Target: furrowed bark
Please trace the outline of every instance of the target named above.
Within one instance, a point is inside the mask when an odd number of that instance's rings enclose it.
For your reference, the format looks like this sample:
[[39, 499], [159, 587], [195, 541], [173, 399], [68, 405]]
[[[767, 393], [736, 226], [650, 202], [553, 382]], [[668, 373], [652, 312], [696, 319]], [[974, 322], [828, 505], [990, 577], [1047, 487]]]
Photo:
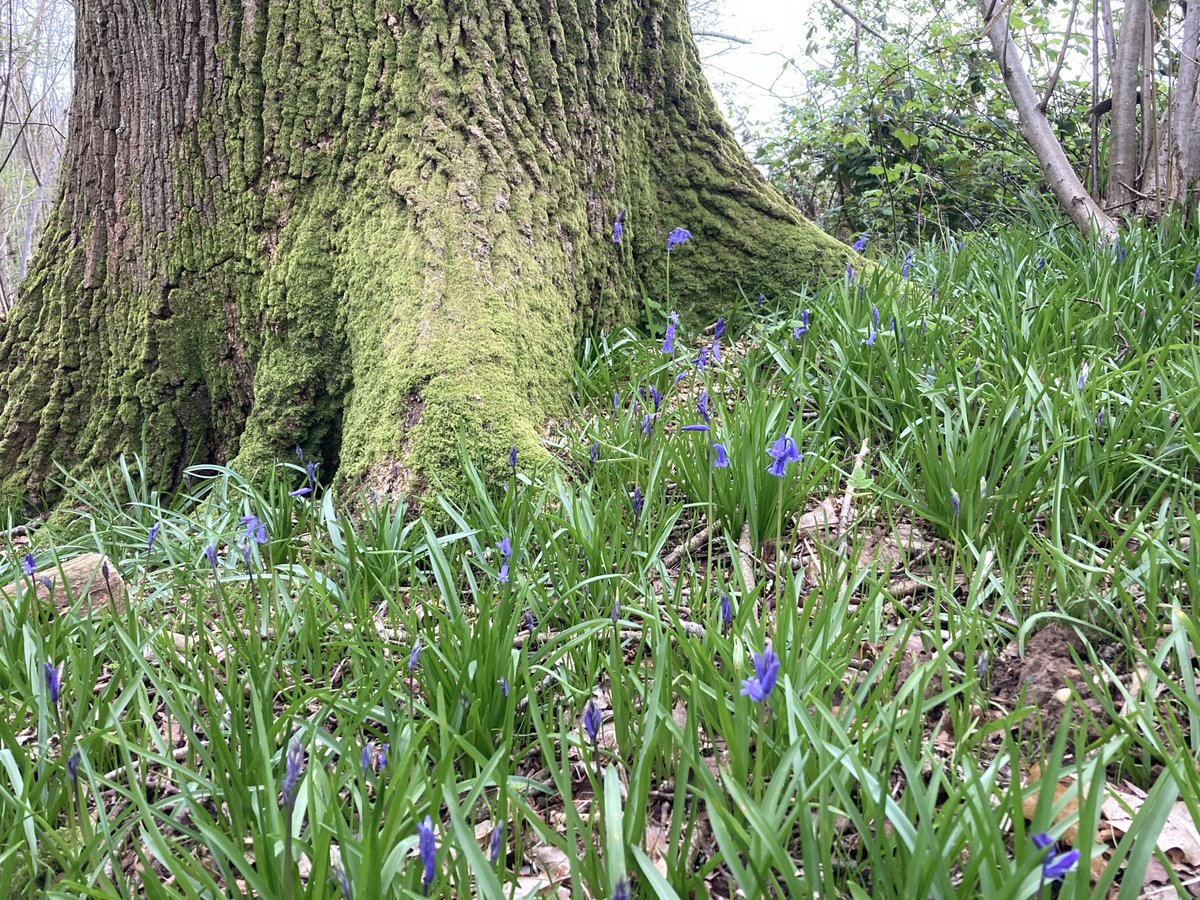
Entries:
[[[79, 0], [76, 94], [62, 191], [31, 276], [0, 340], [0, 492], [44, 491], [56, 463], [78, 471], [140, 447], [175, 478], [191, 460], [230, 460], [246, 470], [262, 469], [300, 445], [345, 483], [419, 495], [460, 488], [459, 433], [487, 472], [499, 474], [512, 444], [537, 454], [545, 421], [564, 404], [575, 345], [583, 333], [632, 320], [645, 293], [662, 301], [666, 235], [676, 225], [691, 229], [696, 238], [673, 255], [670, 303], [701, 323], [743, 291], [772, 294], [845, 270], [848, 251], [801, 218], [754, 170], [722, 120], [701, 72], [682, 0], [568, 0], [547, 6], [527, 0], [416, 0], [410, 2], [283, 0]], [[612, 221], [625, 209], [625, 243], [612, 243]]]
[[1107, 199], [1109, 209], [1119, 209], [1131, 203], [1136, 195], [1138, 155], [1137, 100], [1148, 14], [1148, 3], [1144, 0], [1127, 0], [1111, 73], [1112, 85], [1112, 107], [1110, 117], [1109, 157]]
[[1084, 233], [1112, 241], [1118, 237], [1117, 225], [1092, 198], [1071, 166], [1061, 144], [1055, 136], [1013, 42], [1008, 15], [1008, 7], [993, 0], [980, 0], [980, 8], [988, 36], [1005, 82], [1018, 113], [1020, 129], [1037, 158], [1053, 193], [1066, 214]]
[[1183, 24], [1177, 75], [1160, 132], [1163, 136], [1157, 160], [1158, 182], [1168, 204], [1181, 206], [1190, 214], [1195, 212], [1200, 198], [1200, 3], [1193, 2], [1188, 4]]

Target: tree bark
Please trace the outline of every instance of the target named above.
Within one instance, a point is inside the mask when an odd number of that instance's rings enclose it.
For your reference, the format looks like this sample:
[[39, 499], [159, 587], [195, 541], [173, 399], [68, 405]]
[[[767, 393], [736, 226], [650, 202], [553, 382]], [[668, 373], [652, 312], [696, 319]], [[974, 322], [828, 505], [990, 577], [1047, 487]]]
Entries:
[[1067, 215], [1085, 234], [1095, 234], [1106, 240], [1116, 240], [1118, 233], [1117, 225], [1093, 199], [1072, 167], [1046, 116], [1036, 92], [1013, 42], [1009, 22], [1009, 6], [995, 0], [980, 0], [981, 14], [1004, 80], [1018, 113], [1020, 130], [1038, 159], [1052, 192]]
[[[1144, 0], [1130, 0], [1126, 4], [1112, 69], [1112, 108], [1110, 118], [1110, 136], [1107, 197], [1109, 209], [1119, 209], [1131, 203], [1136, 196], [1138, 155], [1137, 100], [1148, 14], [1148, 3]], [[1146, 109], [1150, 108], [1147, 96]]]
[[1177, 71], [1164, 119], [1160, 125], [1161, 143], [1157, 161], [1158, 185], [1167, 205], [1181, 206], [1188, 213], [1195, 213], [1200, 195], [1200, 2], [1190, 2], [1184, 16]]
[[[722, 120], [701, 72], [682, 0], [410, 0], [78, 0], [75, 95], [61, 196], [0, 344], [0, 491], [44, 493], [56, 462], [70, 469], [104, 464], [120, 452], [141, 449], [175, 476], [192, 460], [227, 460], [253, 471], [302, 446], [348, 484], [420, 495], [457, 488], [459, 429], [486, 470], [498, 474], [511, 444], [538, 453], [544, 424], [565, 399], [574, 348], [582, 333], [630, 321], [646, 294], [663, 300], [666, 235], [674, 226], [689, 227], [696, 239], [673, 254], [669, 302], [698, 326], [738, 294], [783, 291], [845, 269], [847, 251], [800, 217], [755, 171]], [[614, 245], [611, 224], [626, 209], [624, 244]]]

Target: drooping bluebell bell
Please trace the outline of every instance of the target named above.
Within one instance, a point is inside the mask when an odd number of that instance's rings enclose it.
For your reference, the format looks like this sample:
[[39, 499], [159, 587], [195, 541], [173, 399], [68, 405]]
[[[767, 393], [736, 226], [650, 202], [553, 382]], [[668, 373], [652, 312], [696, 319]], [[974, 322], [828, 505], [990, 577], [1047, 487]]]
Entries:
[[37, 567], [34, 555], [30, 553], [26, 555], [22, 568], [25, 575], [30, 578], [35, 576], [37, 571]]
[[594, 442], [589, 451], [589, 460], [593, 465], [597, 463], [599, 458], [600, 447], [599, 442]]
[[734, 613], [731, 601], [729, 595], [722, 595], [720, 606], [722, 626], [722, 632], [727, 634], [733, 623]]
[[715, 458], [713, 464], [713, 468], [728, 468], [730, 463], [725, 446], [720, 443], [716, 443], [711, 446], [715, 452]]
[[696, 360], [694, 361], [697, 368], [700, 372], [705, 372], [707, 367], [710, 352], [709, 348], [702, 348]]
[[81, 762], [81, 755], [79, 750], [76, 746], [68, 759], [67, 768], [68, 776], [73, 785], [77, 784], [78, 780], [79, 770]]
[[517, 468], [518, 456], [518, 449], [515, 445], [510, 449], [509, 460], [509, 467], [515, 472]]
[[639, 487], [635, 487], [633, 494], [633, 506], [635, 518], [641, 516], [644, 506], [644, 497]]
[[691, 432], [706, 433], [710, 431], [710, 426], [703, 424], [695, 424], [691, 425], [683, 426], [681, 430], [684, 432]]
[[910, 250], [906, 255], [902, 267], [902, 279], [906, 280], [910, 277], [914, 264], [914, 253]]
[[765, 297], [763, 293], [759, 293], [757, 297], [757, 305], [761, 307], [765, 304]]
[[421, 656], [423, 652], [423, 644], [419, 638], [414, 644], [412, 651], [411, 651], [407, 666], [409, 672], [412, 673], [419, 669]]
[[368, 742], [363, 746], [361, 758], [361, 767], [365, 775], [372, 774], [374, 767], [374, 754], [371, 742]]
[[686, 229], [677, 227], [669, 235], [667, 249], [670, 253], [679, 246], [692, 239], [692, 235], [690, 231]]
[[44, 663], [44, 677], [49, 698], [52, 704], [57, 705], [59, 701], [61, 693], [61, 674], [59, 669], [50, 662]]
[[427, 815], [422, 823], [418, 824], [419, 853], [423, 868], [423, 885], [425, 894], [428, 895], [436, 876], [436, 863], [437, 847], [432, 818]]
[[644, 416], [641, 427], [641, 431], [642, 435], [648, 437], [652, 431], [655, 418], [653, 414], [648, 414]]
[[624, 219], [627, 211], [622, 210], [617, 216], [614, 222], [613, 229], [613, 243], [619, 245], [622, 243], [624, 227]]
[[353, 900], [352, 886], [348, 875], [344, 868], [340, 865], [334, 864], [331, 868], [331, 877], [337, 883], [342, 896], [343, 900]]
[[281, 807], [290, 813], [294, 808], [298, 793], [299, 784], [305, 770], [306, 754], [298, 738], [293, 738], [289, 746], [286, 757], [286, 766], [281, 795]]
[[977, 656], [976, 667], [976, 672], [978, 679], [982, 681], [986, 677], [989, 667], [989, 656], [987, 650], [980, 650]]
[[593, 701], [589, 700], [584, 712], [583, 721], [583, 725], [589, 739], [594, 746], [598, 746], [599, 734], [602, 723], [602, 717], [600, 712]]
[[721, 340], [725, 335], [727, 328], [726, 318], [720, 317], [714, 325], [714, 340]]
[[526, 631], [531, 635], [536, 631], [538, 624], [538, 620], [531, 610], [527, 610], [525, 614], [524, 626]]
[[306, 485], [289, 493], [289, 496], [297, 498], [309, 495], [312, 491], [312, 487]]
[[1087, 384], [1089, 379], [1089, 364], [1085, 361], [1082, 366], [1080, 374], [1077, 380], [1077, 390], [1081, 392], [1083, 391]]
[[1195, 284], [1200, 287], [1200, 264], [1198, 264], [1195, 275]]
[[721, 365], [722, 363], [721, 343], [720, 339], [715, 339], [712, 345], [712, 356], [713, 360], [716, 365]]
[[852, 264], [848, 264], [846, 270], [846, 276], [848, 283], [853, 284], [855, 280], [856, 274], [855, 270]]
[[499, 583], [504, 584], [508, 584], [510, 581], [510, 563], [506, 560], [501, 565], [497, 578]]
[[244, 539], [248, 544], [252, 542], [260, 544], [267, 543], [266, 527], [254, 514], [245, 516], [240, 520], [245, 529]]
[[675, 375], [674, 379], [674, 383], [677, 387], [687, 376], [687, 371], [680, 371]]
[[791, 462], [799, 463], [803, 459], [794, 440], [789, 435], [782, 435], [767, 452], [769, 456], [773, 461], [768, 470], [774, 476], [781, 478], [787, 476], [787, 467]]
[[48, 592], [53, 593], [54, 587], [54, 580], [47, 576], [38, 577], [38, 581]]
[[650, 386], [650, 393], [655, 412], [659, 411], [660, 408], [663, 401], [663, 393], [654, 386]]
[[511, 688], [507, 678], [501, 677], [503, 678], [498, 679], [498, 683], [505, 698], [509, 697]]
[[1128, 255], [1128, 250], [1123, 245], [1119, 238], [1115, 246], [1117, 256], [1119, 264], [1124, 262]]
[[874, 326], [876, 330], [878, 329], [881, 321], [881, 315], [880, 311], [878, 307], [872, 307], [872, 315]]
[[676, 337], [676, 323], [670, 322], [666, 330], [664, 341], [661, 351], [664, 354], [670, 354], [674, 352], [674, 344]]
[[959, 518], [961, 514], [961, 501], [960, 496], [956, 490], [951, 490], [951, 502], [955, 518]]
[[1047, 264], [1047, 260], [1044, 256], [1039, 258], [1035, 266], [1035, 270], [1039, 271], [1043, 270]]
[[867, 233], [862, 233], [852, 246], [855, 251], [861, 254], [865, 251], [870, 235]]
[[806, 309], [801, 312], [801, 325], [793, 330], [793, 338], [800, 339], [809, 333], [810, 327], [810, 310]]
[[1106, 417], [1106, 411], [1102, 409], [1098, 411], [1095, 422], [1096, 422], [1096, 428], [1102, 428]]
[[320, 464], [320, 463], [313, 461], [308, 462], [306, 467], [308, 484], [311, 488], [315, 488], [316, 484], [316, 471]]
[[210, 544], [205, 550], [205, 555], [210, 565], [215, 572], [218, 567], [218, 562], [217, 549], [214, 544]]
[[711, 424], [711, 415], [709, 409], [709, 396], [707, 391], [703, 391], [698, 401], [697, 409], [706, 424]]
[[749, 697], [753, 702], [760, 703], [767, 699], [776, 685], [780, 671], [780, 660], [769, 643], [762, 653], [754, 655], [753, 660], [755, 675], [743, 680], [741, 695]]
[[296, 445], [295, 450], [295, 454], [299, 462], [303, 463], [304, 459], [304, 451], [300, 445]]
[[162, 526], [160, 521], [149, 529], [147, 536], [147, 552], [151, 551], [161, 531]]
[[619, 392], [615, 392], [613, 400], [614, 412], [619, 412], [621, 405], [621, 398]]
[[1078, 863], [1082, 854], [1077, 850], [1073, 850], [1060, 854], [1055, 853], [1052, 849], [1056, 843], [1049, 834], [1041, 833], [1032, 836], [1032, 842], [1037, 849], [1050, 851], [1043, 863], [1042, 879], [1051, 881], [1062, 880]]
[[872, 347], [876, 345], [878, 335], [878, 331], [876, 329], [872, 329], [867, 338], [862, 341], [864, 346]]
[[631, 900], [631, 889], [629, 879], [622, 875], [618, 880], [613, 892], [613, 900]]
[[501, 853], [504, 847], [504, 823], [499, 823], [493, 828], [489, 842], [489, 852], [488, 857], [490, 862], [494, 865], [499, 861]]

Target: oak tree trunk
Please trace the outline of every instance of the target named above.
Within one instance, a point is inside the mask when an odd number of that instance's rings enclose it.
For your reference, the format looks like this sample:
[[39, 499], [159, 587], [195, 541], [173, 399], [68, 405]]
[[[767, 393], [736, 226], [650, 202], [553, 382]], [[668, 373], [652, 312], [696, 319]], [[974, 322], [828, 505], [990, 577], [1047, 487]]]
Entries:
[[[76, 88], [60, 196], [30, 275], [0, 337], [0, 491], [45, 493], [56, 462], [72, 470], [105, 464], [120, 452], [143, 450], [177, 476], [190, 461], [225, 460], [255, 470], [302, 446], [350, 484], [420, 495], [455, 487], [460, 428], [487, 469], [498, 470], [512, 444], [537, 453], [544, 422], [561, 406], [579, 336], [633, 319], [644, 295], [662, 300], [666, 235], [680, 225], [696, 236], [672, 261], [670, 302], [700, 322], [738, 294], [793, 289], [846, 266], [845, 250], [800, 217], [753, 169], [723, 122], [702, 73], [680, 0], [78, 0]], [[613, 244], [611, 223], [625, 209], [625, 242]]]

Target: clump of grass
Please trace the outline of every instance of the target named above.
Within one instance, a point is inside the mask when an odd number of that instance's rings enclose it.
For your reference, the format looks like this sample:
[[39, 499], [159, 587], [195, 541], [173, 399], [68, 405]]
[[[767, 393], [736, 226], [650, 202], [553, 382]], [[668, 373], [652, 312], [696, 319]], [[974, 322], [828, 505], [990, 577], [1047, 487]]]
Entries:
[[[0, 896], [523, 896], [538, 884], [592, 896], [1034, 897], [1055, 877], [1075, 896], [1105, 896], [1117, 880], [1139, 887], [1167, 813], [1178, 799], [1200, 818], [1200, 703], [1196, 701], [1197, 491], [1200, 481], [1196, 237], [1171, 224], [1127, 238], [1124, 258], [1055, 228], [915, 248], [907, 279], [887, 265], [785, 304], [748, 304], [731, 317], [718, 363], [708, 323], [679, 322], [672, 347], [628, 333], [586, 343], [576, 364], [578, 409], [555, 438], [562, 465], [514, 473], [498, 490], [485, 484], [463, 449], [471, 496], [440, 511], [452, 527], [439, 533], [395, 501], [356, 497], [352, 516], [302, 458], [260, 485], [220, 467], [190, 469], [179, 492], [161, 495], [139, 459], [69, 489], [81, 512], [67, 530], [8, 531], [0, 581], [24, 585], [0, 610]], [[1080, 680], [1059, 719], [992, 689], [996, 666], [1052, 621], [1077, 635]], [[131, 592], [125, 614], [54, 615], [33, 596], [37, 575], [84, 551], [105, 553]], [[1096, 845], [1103, 784], [1119, 778], [1148, 792], [1125, 838]], [[787, 436], [804, 456], [778, 477], [767, 449]]]

